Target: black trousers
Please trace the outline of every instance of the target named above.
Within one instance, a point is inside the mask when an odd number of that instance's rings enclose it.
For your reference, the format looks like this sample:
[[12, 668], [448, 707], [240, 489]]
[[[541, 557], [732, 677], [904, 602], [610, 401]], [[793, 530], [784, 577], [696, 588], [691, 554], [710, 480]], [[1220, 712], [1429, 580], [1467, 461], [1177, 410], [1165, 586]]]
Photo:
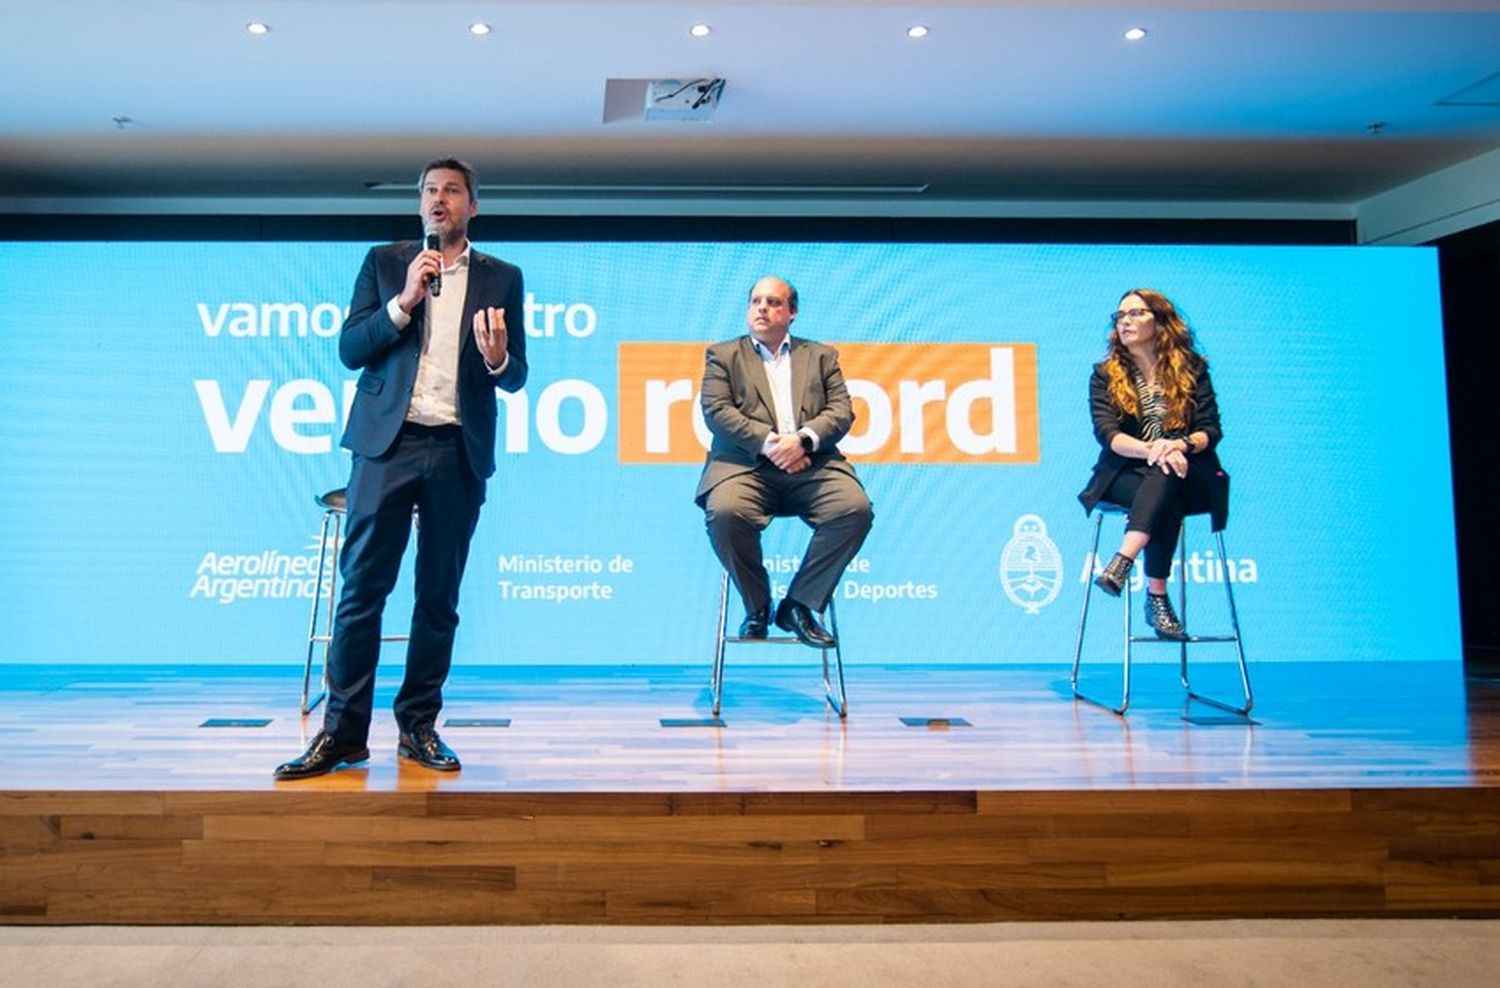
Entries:
[[763, 563], [760, 535], [774, 517], [796, 515], [815, 529], [799, 568], [787, 590], [787, 598], [820, 612], [825, 609], [845, 568], [861, 547], [872, 525], [873, 511], [868, 497], [856, 478], [840, 470], [816, 465], [798, 474], [787, 474], [766, 460], [754, 469], [721, 482], [705, 496], [705, 523], [712, 546], [739, 592], [748, 614], [770, 603], [770, 582]]
[[393, 707], [401, 731], [434, 724], [442, 705], [442, 689], [449, 671], [458, 617], [459, 590], [486, 485], [469, 469], [459, 426], [431, 428], [406, 424], [392, 450], [377, 459], [355, 455], [348, 490], [346, 527], [340, 565], [343, 587], [337, 608], [328, 665], [329, 691], [323, 729], [343, 742], [363, 744], [369, 733], [384, 606], [397, 578], [410, 537], [414, 507], [418, 516], [414, 608], [411, 621], [404, 680]]
[[1164, 579], [1169, 577], [1183, 519], [1186, 515], [1207, 511], [1211, 500], [1213, 471], [1205, 465], [1196, 465], [1190, 458], [1187, 476], [1180, 478], [1157, 467], [1144, 464], [1120, 471], [1105, 493], [1104, 500], [1127, 509], [1127, 531], [1145, 532], [1150, 538], [1144, 552], [1144, 570], [1147, 578]]

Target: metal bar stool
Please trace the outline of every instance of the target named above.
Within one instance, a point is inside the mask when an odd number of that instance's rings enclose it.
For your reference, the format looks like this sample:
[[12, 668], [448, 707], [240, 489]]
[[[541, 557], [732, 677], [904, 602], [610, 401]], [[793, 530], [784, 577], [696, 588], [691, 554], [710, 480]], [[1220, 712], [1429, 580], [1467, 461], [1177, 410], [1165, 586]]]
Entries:
[[[798, 638], [791, 636], [771, 636], [764, 638], [747, 638], [728, 634], [730, 577], [725, 570], [722, 574], [714, 660], [711, 677], [712, 713], [717, 719], [721, 710], [725, 650], [727, 644], [782, 645], [796, 645], [804, 647]], [[841, 644], [834, 601], [831, 597], [827, 608], [828, 630], [836, 642], [832, 647], [820, 649], [825, 700], [841, 718], [847, 718], [847, 703], [841, 654]], [[831, 667], [828, 659], [831, 650], [834, 660]]]
[[[1188, 698], [1239, 715], [1248, 716], [1254, 701], [1245, 658], [1233, 591], [1233, 584], [1226, 573], [1224, 581], [1231, 631], [1228, 635], [1191, 635], [1179, 644], [1179, 678]], [[1188, 663], [1189, 645], [1232, 643], [1235, 649], [1244, 700], [1241, 706], [1199, 693], [1191, 685]], [[1091, 578], [1086, 586], [1079, 624], [1070, 680], [1073, 697], [1107, 709], [1118, 715], [1124, 715], [1130, 705], [1132, 651], [1135, 644], [1175, 644], [1154, 635], [1135, 635], [1132, 631], [1134, 604], [1132, 581], [1127, 581], [1124, 593], [1124, 642], [1122, 674], [1122, 695], [1119, 705], [1115, 706], [1084, 694], [1079, 687], [1080, 666], [1091, 597], [1095, 587]], [[1178, 612], [1185, 628], [1187, 620], [1187, 588], [1186, 517], [1178, 537]], [[1125, 516], [1127, 509], [1101, 501], [1096, 507], [1092, 545], [1089, 558], [1096, 561], [1103, 519], [1107, 515]], [[1217, 508], [1210, 513], [1220, 561], [1227, 560], [1223, 532], [1223, 520], [1227, 515], [1227, 476], [1222, 497], [1223, 510]]]
[[[327, 664], [333, 638], [333, 629], [338, 596], [338, 553], [342, 545], [343, 523], [347, 508], [347, 488], [339, 488], [322, 494], [314, 500], [324, 509], [319, 538], [319, 553], [311, 607], [300, 707], [302, 715], [310, 714], [327, 695]], [[312, 670], [315, 646], [323, 645], [322, 670], [319, 693], [314, 697], [310, 697]], [[407, 641], [408, 635], [381, 635], [381, 642]], [[323, 631], [318, 631], [320, 613], [325, 597], [327, 604]], [[325, 566], [328, 574], [326, 594], [323, 589]]]

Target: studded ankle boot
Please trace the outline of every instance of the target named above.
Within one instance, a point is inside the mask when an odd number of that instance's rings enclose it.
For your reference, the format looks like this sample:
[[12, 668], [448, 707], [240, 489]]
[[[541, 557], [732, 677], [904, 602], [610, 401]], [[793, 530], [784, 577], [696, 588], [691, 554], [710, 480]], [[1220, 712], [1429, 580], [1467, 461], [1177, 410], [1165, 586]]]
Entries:
[[1158, 638], [1173, 641], [1186, 641], [1188, 636], [1176, 614], [1168, 595], [1147, 592], [1145, 607], [1145, 616]]
[[1125, 586], [1134, 563], [1133, 559], [1117, 552], [1094, 581], [1095, 585], [1108, 594], [1116, 597], [1120, 596]]

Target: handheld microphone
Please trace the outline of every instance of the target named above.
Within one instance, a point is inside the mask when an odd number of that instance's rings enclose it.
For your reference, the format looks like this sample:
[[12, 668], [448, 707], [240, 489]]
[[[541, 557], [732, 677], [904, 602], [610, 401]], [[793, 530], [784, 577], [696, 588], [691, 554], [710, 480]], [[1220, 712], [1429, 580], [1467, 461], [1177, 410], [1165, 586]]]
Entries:
[[[430, 295], [435, 298], [441, 295], [442, 276], [440, 270], [428, 283]], [[440, 238], [436, 232], [427, 232], [425, 239], [425, 247], [429, 250], [440, 250]]]

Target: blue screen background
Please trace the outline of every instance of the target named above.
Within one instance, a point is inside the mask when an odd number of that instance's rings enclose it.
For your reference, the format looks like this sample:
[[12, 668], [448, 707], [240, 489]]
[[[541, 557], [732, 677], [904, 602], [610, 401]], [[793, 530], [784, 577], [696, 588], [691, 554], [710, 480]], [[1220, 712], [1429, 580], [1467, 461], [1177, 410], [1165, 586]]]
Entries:
[[[521, 266], [536, 303], [525, 450], [501, 451], [465, 578], [457, 659], [467, 663], [621, 665], [709, 662], [720, 572], [691, 499], [700, 464], [620, 464], [617, 453], [617, 345], [645, 341], [713, 342], [742, 332], [745, 291], [763, 273], [795, 281], [802, 298], [794, 333], [830, 343], [1010, 342], [1036, 346], [1041, 462], [1029, 464], [856, 464], [876, 506], [876, 525], [838, 599], [846, 663], [1064, 663], [1071, 658], [1091, 525], [1075, 499], [1097, 454], [1086, 403], [1090, 366], [1103, 355], [1108, 315], [1124, 291], [1143, 284], [1166, 292], [1186, 315], [1213, 367], [1225, 430], [1220, 455], [1234, 482], [1228, 545], [1250, 660], [1459, 660], [1460, 641], [1436, 255], [1423, 248], [760, 244], [476, 244]], [[346, 483], [349, 456], [338, 447], [345, 387], [356, 376], [338, 362], [336, 332], [366, 245], [205, 243], [0, 245], [0, 333], [8, 352], [0, 367], [0, 589], [6, 629], [0, 662], [263, 664], [302, 661], [308, 622], [307, 582], [275, 592], [219, 592], [217, 566], [243, 575], [260, 560], [313, 558], [320, 515], [314, 495]], [[556, 452], [540, 437], [536, 399], [561, 381], [586, 382], [602, 394], [607, 420], [596, 445], [584, 452]], [[1189, 524], [1190, 548], [1200, 552], [1190, 625], [1206, 634], [1224, 615], [1203, 520]], [[234, 318], [267, 304], [296, 304], [313, 317], [305, 335], [234, 335]], [[1055, 598], [1029, 610], [1006, 595], [1006, 546], [1060, 585]], [[607, 583], [611, 599], [556, 601], [503, 599], [499, 581]], [[514, 554], [597, 558], [605, 571], [574, 576], [506, 576], [499, 561]], [[796, 520], [777, 522], [767, 536], [768, 557], [799, 554], [807, 532]], [[563, 435], [585, 435], [584, 404], [564, 398], [555, 418]], [[406, 629], [410, 563], [387, 612], [387, 633]], [[930, 585], [929, 598], [870, 600], [871, 589]], [[1045, 531], [1016, 542], [1023, 517], [1039, 519]], [[1102, 553], [1113, 551], [1120, 523], [1107, 521]], [[1100, 659], [1118, 656], [1116, 631], [1100, 645]]]

